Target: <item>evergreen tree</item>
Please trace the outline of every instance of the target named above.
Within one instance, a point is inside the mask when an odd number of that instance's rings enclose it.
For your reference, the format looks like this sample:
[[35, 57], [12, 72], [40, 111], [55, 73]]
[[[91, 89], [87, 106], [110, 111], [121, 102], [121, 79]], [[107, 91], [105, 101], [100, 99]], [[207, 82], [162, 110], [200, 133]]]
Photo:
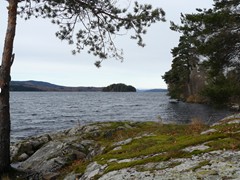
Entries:
[[[220, 104], [225, 103], [232, 99], [239, 99], [240, 89], [240, 50], [240, 12], [239, 8], [240, 0], [214, 0], [214, 7], [210, 9], [197, 9], [198, 12], [194, 14], [181, 15], [181, 25], [172, 24], [171, 29], [179, 32], [183, 34], [181, 38], [188, 36], [186, 40], [191, 45], [190, 47], [195, 49], [195, 55], [198, 59], [196, 62], [199, 67], [204, 67], [208, 77], [205, 88], [202, 94], [209, 98], [211, 102]], [[181, 73], [182, 78], [186, 76]], [[170, 71], [174, 71], [173, 67]]]
[[198, 58], [196, 56], [196, 50], [192, 45], [190, 42], [188, 35], [184, 35], [180, 37], [180, 38], [178, 46], [172, 49], [172, 53], [173, 59], [172, 64], [172, 68], [170, 71], [166, 72], [163, 78], [168, 85], [169, 91], [169, 95], [173, 98], [185, 100], [187, 96], [191, 95], [192, 91], [190, 85], [190, 76], [192, 69], [196, 66], [198, 62]]

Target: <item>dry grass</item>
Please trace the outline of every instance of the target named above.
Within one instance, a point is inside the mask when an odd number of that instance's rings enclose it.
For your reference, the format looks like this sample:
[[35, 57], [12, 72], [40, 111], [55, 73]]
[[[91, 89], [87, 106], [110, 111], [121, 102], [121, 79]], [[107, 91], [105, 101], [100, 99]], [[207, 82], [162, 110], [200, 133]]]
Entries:
[[203, 121], [204, 120], [202, 120], [198, 118], [192, 118], [190, 123], [189, 124], [189, 131], [193, 132], [194, 133], [199, 133], [204, 130], [207, 126]]
[[70, 172], [74, 172], [80, 174], [80, 175], [83, 174], [89, 162], [82, 160], [75, 160], [73, 163], [66, 167], [61, 169], [61, 170], [58, 172], [62, 175], [57, 178], [62, 179], [66, 176], [64, 175], [66, 175]]

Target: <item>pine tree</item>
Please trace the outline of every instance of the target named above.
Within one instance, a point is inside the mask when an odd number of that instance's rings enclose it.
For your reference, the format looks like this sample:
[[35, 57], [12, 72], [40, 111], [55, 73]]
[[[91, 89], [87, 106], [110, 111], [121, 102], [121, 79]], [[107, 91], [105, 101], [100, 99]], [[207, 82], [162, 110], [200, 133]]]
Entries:
[[[209, 98], [211, 102], [221, 104], [226, 103], [232, 99], [238, 99], [240, 102], [240, 59], [240, 12], [239, 8], [240, 0], [234, 0], [226, 1], [224, 0], [215, 0], [214, 8], [208, 9], [197, 9], [198, 12], [194, 14], [181, 15], [181, 25], [172, 24], [171, 29], [179, 32], [183, 34], [180, 38], [187, 37], [185, 39], [187, 43], [191, 44], [189, 50], [193, 48], [195, 49], [195, 56], [199, 59], [195, 61], [199, 67], [204, 67], [208, 77], [203, 95]], [[179, 74], [183, 78], [185, 74]], [[173, 59], [173, 64], [177, 60]], [[174, 72], [174, 67], [170, 70]], [[182, 48], [180, 45], [178, 48]], [[178, 61], [183, 61], [183, 59]]]

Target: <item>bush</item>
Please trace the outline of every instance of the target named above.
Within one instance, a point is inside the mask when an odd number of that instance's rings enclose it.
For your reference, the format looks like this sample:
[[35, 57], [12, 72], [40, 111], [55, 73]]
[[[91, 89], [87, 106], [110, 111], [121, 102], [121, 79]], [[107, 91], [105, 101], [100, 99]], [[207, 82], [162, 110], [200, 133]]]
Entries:
[[240, 93], [240, 86], [238, 82], [232, 81], [228, 79], [224, 79], [224, 80], [218, 82], [213, 84], [213, 83], [206, 86], [204, 90], [202, 91], [202, 95], [207, 97], [212, 104], [219, 105], [226, 105], [231, 102], [230, 101], [232, 97], [239, 97]]

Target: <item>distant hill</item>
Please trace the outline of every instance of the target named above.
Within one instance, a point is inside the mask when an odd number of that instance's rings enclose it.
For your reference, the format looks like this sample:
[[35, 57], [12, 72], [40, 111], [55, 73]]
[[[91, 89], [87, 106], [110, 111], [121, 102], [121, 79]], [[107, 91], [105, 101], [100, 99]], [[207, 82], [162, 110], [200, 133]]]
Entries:
[[61, 86], [53, 84], [46, 82], [38, 81], [34, 81], [30, 80], [32, 81], [11, 81], [10, 86], [10, 91], [57, 91], [74, 92], [95, 92], [102, 91], [103, 88], [101, 87], [73, 87]]
[[143, 89], [145, 90], [141, 89], [136, 90], [139, 92], [166, 92], [169, 90], [165, 89]]
[[113, 84], [107, 87], [72, 87], [56, 85], [51, 83], [40, 81], [28, 80], [30, 81], [11, 81], [10, 87], [10, 91], [45, 91], [74, 92], [99, 92], [103, 91], [108, 92], [153, 92], [167, 92], [167, 89], [141, 89], [135, 90], [137, 89], [132, 86], [128, 86], [123, 84]]

